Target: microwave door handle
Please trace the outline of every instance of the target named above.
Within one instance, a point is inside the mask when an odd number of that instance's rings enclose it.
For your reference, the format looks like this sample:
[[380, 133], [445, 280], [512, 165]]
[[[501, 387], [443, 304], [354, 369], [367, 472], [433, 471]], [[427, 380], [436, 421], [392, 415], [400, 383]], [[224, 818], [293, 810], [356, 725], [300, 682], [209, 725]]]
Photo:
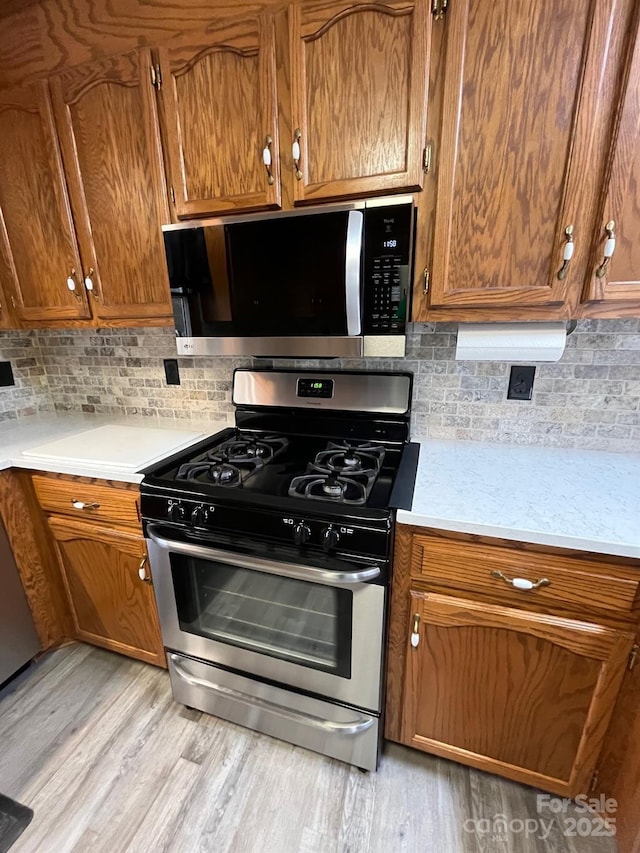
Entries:
[[169, 540], [160, 535], [157, 526], [149, 524], [147, 530], [148, 537], [159, 547], [169, 552], [206, 560], [215, 560], [236, 566], [285, 577], [332, 586], [351, 586], [376, 579], [381, 573], [378, 565], [355, 571], [333, 571], [291, 563], [271, 560], [190, 543]]
[[348, 336], [356, 336], [361, 334], [361, 268], [363, 229], [363, 223], [364, 217], [362, 212], [358, 210], [351, 210], [348, 214], [345, 262], [345, 287], [347, 332]]

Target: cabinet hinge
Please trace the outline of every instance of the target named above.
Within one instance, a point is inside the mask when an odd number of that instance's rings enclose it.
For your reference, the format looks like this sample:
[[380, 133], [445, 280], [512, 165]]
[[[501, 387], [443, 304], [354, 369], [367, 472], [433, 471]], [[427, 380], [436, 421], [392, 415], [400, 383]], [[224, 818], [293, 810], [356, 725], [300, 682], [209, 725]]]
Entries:
[[175, 206], [176, 200], [175, 191], [173, 186], [170, 186], [169, 190], [171, 201]]
[[17, 305], [15, 297], [12, 294], [10, 297], [10, 301], [13, 308], [16, 309], [17, 307]]
[[635, 665], [639, 649], [639, 645], [637, 643], [633, 645], [629, 655], [628, 669], [632, 671]]
[[594, 770], [594, 771], [592, 776], [589, 791], [592, 792], [595, 790], [598, 782], [599, 776], [599, 771], [598, 769]]
[[431, 10], [433, 15], [436, 20], [439, 20], [443, 18], [447, 10], [449, 0], [432, 0]]
[[151, 76], [151, 80], [153, 87], [159, 90], [162, 86], [162, 78], [160, 66], [156, 64], [157, 65], [152, 65], [150, 70]]
[[430, 143], [423, 149], [423, 170], [426, 175], [430, 172], [432, 161], [432, 144]]
[[430, 274], [429, 269], [425, 267], [423, 274], [423, 292], [425, 295], [429, 293], [430, 281]]

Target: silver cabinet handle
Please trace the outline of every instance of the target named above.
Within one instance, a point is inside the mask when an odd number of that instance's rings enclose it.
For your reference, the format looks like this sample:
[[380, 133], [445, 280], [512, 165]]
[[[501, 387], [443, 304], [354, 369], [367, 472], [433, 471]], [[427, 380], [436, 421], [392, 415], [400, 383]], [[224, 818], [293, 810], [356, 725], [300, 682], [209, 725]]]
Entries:
[[500, 571], [491, 571], [491, 577], [502, 580], [513, 587], [520, 590], [527, 591], [537, 589], [544, 586], [550, 586], [551, 582], [546, 578], [542, 578], [534, 582], [524, 578], [509, 578]]
[[597, 278], [602, 278], [605, 274], [611, 258], [614, 254], [616, 245], [615, 230], [615, 220], [610, 220], [605, 226], [605, 230], [607, 238], [605, 243], [602, 263], [595, 269], [595, 274]]
[[207, 560], [216, 560], [227, 564], [290, 578], [333, 586], [350, 586], [376, 579], [380, 574], [380, 566], [375, 566], [357, 571], [333, 571], [297, 564], [266, 559], [199, 545], [168, 540], [160, 536], [155, 525], [149, 524], [147, 530], [149, 538], [159, 547], [170, 552]]
[[273, 141], [271, 136], [267, 134], [265, 141], [265, 146], [262, 153], [263, 155], [263, 162], [265, 166], [267, 174], [267, 181], [270, 186], [274, 184], [275, 179], [272, 170], [272, 159], [271, 148]]
[[75, 499], [70, 500], [72, 505], [75, 509], [80, 510], [98, 509], [100, 506], [100, 504], [96, 502], [88, 503]]
[[197, 677], [187, 671], [178, 655], [169, 652], [169, 658], [178, 676], [192, 686], [201, 687], [233, 700], [241, 702], [253, 708], [258, 707], [294, 722], [318, 729], [326, 734], [356, 735], [368, 730], [374, 724], [374, 719], [370, 718], [356, 717], [353, 721], [345, 722], [336, 722], [305, 714], [266, 700], [246, 694], [238, 690], [217, 684]]
[[301, 150], [300, 141], [302, 134], [300, 129], [296, 129], [294, 133], [294, 140], [292, 146], [292, 153], [295, 169], [295, 176], [297, 180], [301, 180], [303, 176], [300, 166], [301, 156]]
[[565, 229], [565, 243], [563, 255], [563, 263], [557, 274], [557, 278], [560, 280], [564, 280], [568, 273], [568, 269], [573, 256], [575, 247], [573, 234], [574, 232], [574, 225], [568, 225]]

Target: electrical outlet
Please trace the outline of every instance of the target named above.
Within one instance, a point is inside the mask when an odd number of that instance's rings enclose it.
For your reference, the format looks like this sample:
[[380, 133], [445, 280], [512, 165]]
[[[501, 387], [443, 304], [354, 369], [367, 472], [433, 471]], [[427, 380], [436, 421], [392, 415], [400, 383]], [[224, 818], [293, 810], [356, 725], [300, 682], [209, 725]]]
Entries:
[[177, 359], [164, 359], [164, 365], [166, 381], [167, 385], [180, 385], [181, 383]]
[[0, 386], [11, 386], [15, 385], [15, 381], [10, 361], [0, 362]]
[[535, 366], [519, 366], [515, 365], [511, 367], [507, 398], [518, 400], [531, 400], [535, 373]]

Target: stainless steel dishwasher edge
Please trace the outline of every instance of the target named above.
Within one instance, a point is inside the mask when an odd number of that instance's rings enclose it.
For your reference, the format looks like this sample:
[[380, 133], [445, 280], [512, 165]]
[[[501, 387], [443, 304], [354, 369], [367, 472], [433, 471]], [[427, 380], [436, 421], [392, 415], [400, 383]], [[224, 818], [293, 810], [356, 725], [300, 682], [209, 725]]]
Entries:
[[4, 527], [0, 520], [0, 685], [9, 678], [40, 651], [40, 645], [32, 617]]

